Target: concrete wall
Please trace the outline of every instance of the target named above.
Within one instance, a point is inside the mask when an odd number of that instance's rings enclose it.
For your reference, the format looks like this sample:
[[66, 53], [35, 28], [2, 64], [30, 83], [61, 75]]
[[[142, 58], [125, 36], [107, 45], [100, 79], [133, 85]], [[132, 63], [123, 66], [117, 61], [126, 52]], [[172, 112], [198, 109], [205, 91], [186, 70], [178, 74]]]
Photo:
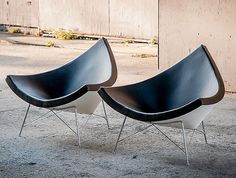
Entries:
[[134, 37], [139, 38], [144, 38], [149, 39], [157, 35], [158, 32], [157, 27], [158, 18], [157, 15], [158, 4], [158, 0], [148, 0], [148, 4], [146, 0], [128, 0], [130, 1], [122, 0], [63, 0], [39, 0], [40, 27], [45, 29], [52, 28], [56, 28], [75, 29], [88, 34], [94, 34], [116, 36]]
[[216, 62], [223, 76], [227, 91], [236, 91], [236, 0], [186, 0], [160, 0], [159, 5], [160, 12], [159, 21], [160, 25], [159, 32], [159, 58], [160, 66], [162, 70], [165, 69], [174, 64], [196, 48], [201, 44], [205, 44], [208, 48]]
[[148, 4], [146, 0], [87, 0], [8, 0], [0, 0], [0, 24], [19, 25], [29, 27], [38, 27], [42, 29], [55, 29], [59, 28], [77, 30], [87, 34], [104, 35], [112, 36], [131, 37], [149, 39], [157, 35], [158, 31], [157, 25], [158, 19], [158, 0], [148, 0]]
[[28, 27], [38, 27], [38, 12], [39, 8], [38, 3], [39, 5], [38, 0], [0, 0], [0, 24], [16, 25]]
[[59, 0], [61, 1], [55, 0], [39, 0], [40, 28], [45, 29], [50, 29], [60, 28], [76, 30], [90, 34], [96, 34], [107, 35], [109, 32], [108, 4], [108, 0]]
[[148, 0], [148, 4], [146, 0], [87, 0], [13, 0], [0, 0], [0, 24], [18, 25], [30, 27], [39, 27], [42, 29], [53, 29], [62, 28], [66, 29], [77, 30], [87, 34], [91, 34], [115, 36], [130, 37], [149, 39], [157, 35], [158, 31], [157, 26], [158, 18], [157, 14], [158, 6], [158, 0]]
[[158, 0], [110, 0], [110, 33], [111, 35], [120, 36], [127, 36], [139, 38], [145, 38], [149, 39], [153, 37], [158, 35]]

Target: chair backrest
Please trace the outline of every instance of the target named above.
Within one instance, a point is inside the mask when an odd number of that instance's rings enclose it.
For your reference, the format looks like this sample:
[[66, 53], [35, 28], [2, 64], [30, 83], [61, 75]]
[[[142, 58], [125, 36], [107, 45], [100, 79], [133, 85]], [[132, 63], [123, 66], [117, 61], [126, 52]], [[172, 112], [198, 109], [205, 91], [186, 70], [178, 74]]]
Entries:
[[35, 85], [42, 87], [42, 91], [46, 91], [51, 98], [55, 98], [67, 95], [72, 93], [76, 91], [85, 85], [90, 86], [91, 90], [97, 91], [101, 86], [109, 86], [113, 85], [116, 80], [117, 76], [117, 70], [114, 57], [109, 45], [106, 39], [102, 38], [94, 45], [84, 53], [65, 65], [61, 67], [51, 71], [40, 74], [33, 75], [29, 76], [26, 76], [26, 80], [35, 81]]
[[[212, 104], [217, 102], [223, 98], [225, 91], [223, 81], [217, 68], [206, 47], [202, 45], [192, 53], [178, 63], [167, 70], [156, 76], [152, 78], [137, 84], [136, 87], [139, 85], [137, 89], [142, 87], [143, 93], [150, 93], [145, 96], [145, 94], [139, 98], [140, 102], [147, 106], [150, 110], [150, 112], [160, 112], [178, 108], [183, 106], [197, 99], [201, 99], [202, 104]], [[147, 97], [150, 96], [147, 101]]]

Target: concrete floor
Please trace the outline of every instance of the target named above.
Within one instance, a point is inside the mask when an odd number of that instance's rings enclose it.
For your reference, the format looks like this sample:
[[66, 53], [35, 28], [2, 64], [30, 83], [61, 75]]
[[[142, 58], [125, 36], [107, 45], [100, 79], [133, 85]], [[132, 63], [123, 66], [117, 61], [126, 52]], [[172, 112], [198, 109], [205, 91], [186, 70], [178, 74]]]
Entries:
[[[226, 94], [225, 98], [215, 107], [206, 120], [206, 127], [209, 144], [205, 144], [202, 134], [196, 134], [190, 146], [190, 166], [186, 167], [184, 154], [168, 141], [154, 129], [147, 130], [124, 141], [119, 144], [116, 154], [111, 153], [124, 117], [107, 106], [109, 121], [112, 129], [107, 129], [105, 120], [93, 116], [85, 126], [85, 123], [90, 116], [80, 114], [81, 142], [80, 148], [74, 134], [52, 115], [24, 129], [22, 138], [17, 136], [26, 110], [27, 104], [10, 91], [4, 80], [7, 74], [31, 74], [49, 70], [64, 64], [80, 54], [91, 46], [96, 41], [62, 41], [53, 39], [30, 37], [0, 33], [0, 148], [0, 177], [141, 177], [236, 177], [236, 96], [232, 94]], [[111, 46], [115, 56], [119, 73], [116, 85], [132, 83], [146, 79], [158, 73], [156, 57], [146, 58], [138, 58], [138, 54], [147, 54], [156, 55], [157, 47], [145, 44], [124, 44], [110, 39]], [[124, 136], [139, 130], [146, 124], [129, 119], [124, 131]], [[164, 131], [174, 139], [181, 143], [181, 131], [176, 129], [161, 127]], [[29, 120], [36, 118], [47, 111], [35, 107], [30, 111]], [[61, 116], [73, 127], [74, 123], [73, 113], [61, 112]], [[54, 41], [61, 48], [50, 48], [42, 46], [50, 40]], [[100, 104], [96, 112], [102, 115], [102, 108]], [[192, 135], [189, 130], [188, 136]]]

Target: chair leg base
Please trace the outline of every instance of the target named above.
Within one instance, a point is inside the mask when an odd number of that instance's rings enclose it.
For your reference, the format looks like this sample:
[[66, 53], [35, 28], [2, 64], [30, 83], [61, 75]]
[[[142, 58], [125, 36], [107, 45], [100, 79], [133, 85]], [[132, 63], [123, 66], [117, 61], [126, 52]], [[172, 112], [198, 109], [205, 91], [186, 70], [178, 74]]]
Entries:
[[23, 130], [24, 125], [25, 127], [25, 122], [28, 115], [29, 110], [31, 105], [29, 104], [24, 118], [21, 128], [19, 134], [19, 136], [20, 138]]
[[127, 117], [125, 115], [125, 118], [122, 124], [118, 137], [114, 148], [113, 152], [114, 154], [118, 145], [119, 140], [124, 127]]
[[[183, 147], [178, 145], [178, 144], [169, 137], [161, 130], [156, 126], [159, 124], [154, 123], [150, 123], [152, 127], [153, 126], [154, 127], [163, 135], [170, 141], [174, 144], [185, 154], [186, 158], [186, 165], [188, 166], [190, 165], [189, 158], [188, 148], [186, 132], [185, 131], [184, 123], [181, 121], [175, 121], [181, 124], [182, 135], [183, 143]], [[120, 139], [124, 126], [127, 117], [125, 115], [125, 118], [123, 122], [117, 139], [113, 152], [115, 153], [117, 147], [119, 142], [131, 136], [126, 137], [122, 139]], [[200, 131], [200, 132], [204, 134], [205, 141], [207, 144], [207, 139], [204, 124], [202, 121], [202, 130], [204, 131]], [[191, 137], [191, 139], [189, 143], [189, 145], [195, 132], [200, 130], [194, 129], [193, 133]], [[148, 128], [147, 126], [146, 128]]]
[[205, 143], [208, 144], [206, 133], [204, 122], [202, 120], [202, 123], [201, 123], [204, 137]]
[[[64, 120], [55, 113], [55, 111], [51, 110], [45, 114], [43, 116], [44, 116], [50, 112], [51, 112], [61, 121], [75, 134], [78, 138], [79, 146], [80, 144], [80, 136], [79, 132], [78, 119], [77, 114], [77, 110], [75, 107], [75, 117], [76, 127], [76, 131], [69, 126]], [[25, 115], [21, 128], [19, 133], [19, 137], [21, 137], [23, 129], [26, 126], [30, 124], [26, 124], [26, 119], [28, 115], [31, 104], [29, 104], [27, 109]], [[41, 115], [40, 117], [32, 122], [31, 123], [31, 124], [39, 120], [42, 116]]]
[[104, 116], [97, 114], [92, 113], [85, 123], [84, 126], [87, 124], [92, 115], [100, 117], [104, 119], [105, 119], [108, 129], [110, 129], [110, 127], [108, 119], [106, 110], [105, 105], [103, 100], [102, 99], [102, 104], [103, 108]]
[[78, 143], [80, 147], [81, 145], [80, 139], [79, 126], [77, 114], [77, 109], [75, 106], [75, 115], [76, 129], [76, 133], [78, 134], [76, 134], [78, 138]]
[[104, 114], [105, 115], [104, 118], [106, 121], [108, 129], [110, 129], [110, 128], [109, 124], [106, 110], [105, 105], [103, 99], [102, 102]]
[[78, 123], [77, 114], [77, 110], [75, 107], [75, 117], [76, 127], [76, 131], [69, 126], [63, 119], [59, 116], [58, 115], [55, 111], [51, 110], [52, 113], [64, 124], [78, 137], [79, 144], [80, 146], [80, 139], [79, 130]]
[[189, 163], [189, 158], [187, 146], [186, 135], [183, 122], [181, 122], [182, 128], [183, 139], [185, 152], [186, 158], [186, 162], [187, 166], [191, 165]]
[[154, 127], [164, 136], [176, 146], [185, 154], [186, 158], [186, 163], [189, 167], [190, 163], [189, 165], [189, 158], [187, 146], [186, 135], [183, 122], [182, 121], [178, 121], [176, 122], [181, 123], [182, 132], [183, 138], [184, 148], [181, 147], [174, 141], [169, 137], [160, 129], [156, 126], [158, 124], [152, 124], [153, 126]]

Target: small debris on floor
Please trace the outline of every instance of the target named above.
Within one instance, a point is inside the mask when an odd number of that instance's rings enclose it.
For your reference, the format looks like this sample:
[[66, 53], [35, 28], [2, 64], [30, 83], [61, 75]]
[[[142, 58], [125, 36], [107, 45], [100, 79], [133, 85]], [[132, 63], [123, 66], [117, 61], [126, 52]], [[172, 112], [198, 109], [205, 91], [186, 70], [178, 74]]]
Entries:
[[36, 165], [38, 163], [32, 162], [30, 162], [25, 164], [29, 165]]
[[132, 159], [136, 159], [138, 155], [134, 155], [132, 158]]

